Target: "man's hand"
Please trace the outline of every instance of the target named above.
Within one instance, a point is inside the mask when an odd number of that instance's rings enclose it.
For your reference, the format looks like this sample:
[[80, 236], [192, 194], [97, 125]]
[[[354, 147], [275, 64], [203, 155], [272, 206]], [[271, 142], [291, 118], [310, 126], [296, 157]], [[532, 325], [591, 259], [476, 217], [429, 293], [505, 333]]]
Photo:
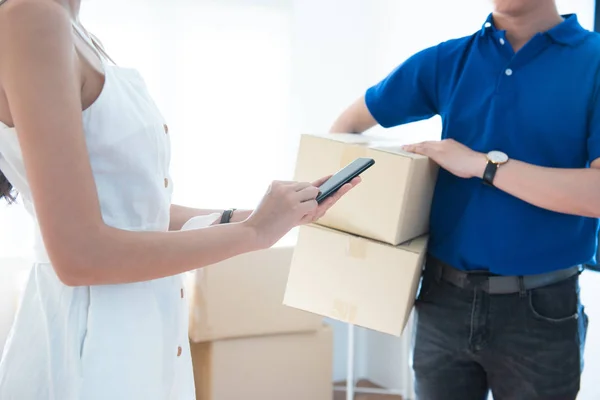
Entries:
[[423, 155], [428, 157], [438, 164], [442, 168], [459, 177], [464, 178], [482, 177], [487, 164], [487, 159], [485, 154], [474, 151], [452, 139], [446, 139], [441, 141], [430, 141], [403, 146], [404, 150], [410, 152]]
[[[315, 222], [325, 215], [328, 210], [339, 200], [347, 193], [353, 188], [361, 182], [361, 177], [356, 177], [350, 182], [346, 184], [322, 202], [319, 205], [313, 212], [305, 216], [305, 217], [302, 221], [303, 224], [307, 224]], [[311, 184], [314, 186], [319, 187], [328, 180], [332, 176], [327, 176], [316, 181]]]

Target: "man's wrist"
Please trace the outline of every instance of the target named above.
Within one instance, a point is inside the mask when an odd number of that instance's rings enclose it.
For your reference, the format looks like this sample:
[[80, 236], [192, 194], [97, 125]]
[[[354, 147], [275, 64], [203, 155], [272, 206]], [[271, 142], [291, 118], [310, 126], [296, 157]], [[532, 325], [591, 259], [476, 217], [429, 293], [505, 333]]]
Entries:
[[488, 159], [485, 153], [476, 152], [475, 156], [473, 160], [471, 171], [471, 175], [476, 178], [483, 178], [484, 174], [486, 168], [488, 163]]

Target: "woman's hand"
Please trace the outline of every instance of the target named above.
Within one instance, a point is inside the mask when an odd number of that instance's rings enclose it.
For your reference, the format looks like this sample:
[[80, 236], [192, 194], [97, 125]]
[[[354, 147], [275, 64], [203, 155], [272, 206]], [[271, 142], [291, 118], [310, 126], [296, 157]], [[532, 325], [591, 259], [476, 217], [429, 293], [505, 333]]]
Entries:
[[302, 182], [274, 181], [258, 206], [250, 216], [243, 224], [252, 227], [256, 233], [261, 247], [270, 247], [296, 226], [311, 223], [322, 217], [339, 199], [360, 182], [360, 178], [355, 178], [352, 182], [345, 185], [334, 194], [320, 204], [315, 200], [319, 193], [318, 187], [327, 180], [329, 176], [312, 183]]
[[[335, 204], [347, 193], [353, 188], [361, 182], [361, 178], [356, 176], [350, 183], [346, 184], [332, 195], [326, 199], [314, 210], [303, 218], [302, 224], [306, 224], [313, 223], [317, 221], [324, 216], [329, 209]], [[316, 187], [320, 187], [324, 183], [331, 177], [331, 175], [320, 179], [311, 184]]]

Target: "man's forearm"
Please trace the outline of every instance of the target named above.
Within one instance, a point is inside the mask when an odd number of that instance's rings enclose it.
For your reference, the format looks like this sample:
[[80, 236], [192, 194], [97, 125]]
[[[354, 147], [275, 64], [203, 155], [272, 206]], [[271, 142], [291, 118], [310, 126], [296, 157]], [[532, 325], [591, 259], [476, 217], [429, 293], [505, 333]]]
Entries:
[[377, 123], [369, 111], [366, 105], [364, 96], [362, 96], [346, 109], [336, 120], [330, 130], [330, 133], [353, 133], [360, 134], [374, 127]]
[[515, 160], [511, 160], [506, 164], [499, 167], [493, 184], [499, 189], [533, 205], [556, 212], [596, 218], [600, 218], [600, 169], [596, 168], [576, 169], [562, 169], [541, 167]]
[[[186, 222], [195, 217], [217, 213], [222, 214], [224, 210], [201, 209], [191, 208], [173, 204], [170, 211], [170, 222], [169, 231], [176, 231], [180, 230]], [[231, 222], [241, 222], [247, 219], [253, 211], [251, 210], [235, 210], [231, 218]], [[220, 222], [218, 219], [216, 223]]]

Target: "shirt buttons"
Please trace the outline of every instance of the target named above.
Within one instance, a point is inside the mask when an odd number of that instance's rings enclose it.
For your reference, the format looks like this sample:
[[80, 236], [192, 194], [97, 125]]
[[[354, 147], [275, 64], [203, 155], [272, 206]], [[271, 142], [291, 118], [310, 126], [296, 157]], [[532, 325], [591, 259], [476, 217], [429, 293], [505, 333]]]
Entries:
[[181, 288], [180, 292], [180, 296], [183, 300], [184, 296], [184, 290], [185, 289]]
[[182, 347], [180, 346], [178, 346], [177, 351], [177, 357], [180, 357], [182, 354]]
[[492, 26], [490, 22], [486, 22], [484, 25], [485, 28], [490, 28]]
[[163, 126], [165, 134], [168, 134], [169, 132], [169, 128], [167, 124], [164, 124]]
[[500, 44], [503, 45], [505, 44], [505, 40], [502, 38], [500, 38], [499, 41]]
[[169, 185], [169, 181], [168, 178], [165, 178], [164, 181], [164, 186], [166, 189]]
[[513, 73], [512, 69], [509, 68], [505, 70], [505, 74], [508, 76], [511, 76]]

